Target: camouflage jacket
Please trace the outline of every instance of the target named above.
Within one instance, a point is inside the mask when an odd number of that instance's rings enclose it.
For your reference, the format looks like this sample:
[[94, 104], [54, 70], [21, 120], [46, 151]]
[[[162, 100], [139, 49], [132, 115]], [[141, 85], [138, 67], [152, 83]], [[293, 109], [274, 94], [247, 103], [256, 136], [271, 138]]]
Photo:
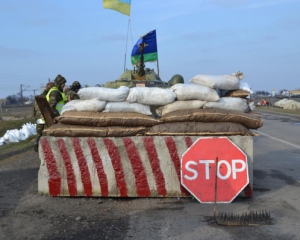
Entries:
[[72, 100], [76, 100], [80, 99], [79, 95], [74, 91], [72, 90], [70, 90], [66, 93], [67, 101], [68, 102]]
[[63, 95], [63, 93], [57, 90], [53, 90], [52, 92], [51, 90], [49, 97], [49, 102], [48, 100], [52, 113], [53, 111], [54, 117], [60, 116], [60, 114], [58, 110], [56, 108], [57, 103], [60, 103], [58, 102], [63, 101], [62, 93]]

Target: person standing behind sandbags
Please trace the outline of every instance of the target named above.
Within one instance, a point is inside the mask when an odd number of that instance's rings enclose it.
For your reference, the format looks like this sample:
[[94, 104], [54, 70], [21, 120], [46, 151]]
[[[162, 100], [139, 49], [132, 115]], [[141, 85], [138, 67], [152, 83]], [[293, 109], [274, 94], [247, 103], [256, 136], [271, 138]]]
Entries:
[[46, 96], [46, 98], [49, 103], [51, 110], [54, 116], [54, 118], [53, 122], [55, 123], [57, 122], [55, 118], [56, 117], [60, 116], [62, 109], [63, 105], [66, 103], [67, 99], [64, 93], [63, 94], [63, 90], [65, 86], [66, 80], [63, 76], [59, 74], [55, 79], [54, 82], [54, 86], [51, 88]]
[[81, 90], [81, 85], [78, 81], [74, 81], [70, 87], [69, 92], [68, 90], [66, 94], [67, 102], [73, 101], [71, 100], [76, 100], [80, 99], [79, 95], [77, 94], [79, 90], [80, 88]]
[[[34, 151], [37, 152], [38, 152], [38, 146], [39, 140], [42, 135], [43, 132], [45, 128], [45, 124], [43, 117], [39, 108], [36, 101], [34, 103], [33, 111], [33, 115], [37, 121], [36, 126], [37, 137], [36, 138], [34, 144]], [[46, 96], [49, 91], [53, 86], [53, 82], [47, 82], [45, 90], [39, 95], [47, 97]]]

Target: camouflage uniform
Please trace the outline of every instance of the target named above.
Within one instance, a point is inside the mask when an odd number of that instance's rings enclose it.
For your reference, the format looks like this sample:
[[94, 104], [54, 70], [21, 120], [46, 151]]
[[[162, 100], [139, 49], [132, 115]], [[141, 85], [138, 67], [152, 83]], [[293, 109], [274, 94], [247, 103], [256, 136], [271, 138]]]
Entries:
[[[37, 136], [34, 143], [34, 151], [38, 152], [38, 146], [39, 140], [42, 135], [44, 130], [46, 127], [46, 125], [44, 124], [36, 124], [36, 128]], [[41, 112], [35, 100], [33, 110], [33, 115], [37, 121], [37, 119], [42, 119], [43, 117]], [[40, 96], [46, 96], [49, 91], [53, 85], [52, 81], [51, 83], [50, 81], [48, 84], [47, 82], [46, 88], [42, 93]]]
[[63, 92], [63, 89], [61, 85], [64, 83], [66, 83], [66, 79], [63, 76], [59, 75], [55, 78], [54, 85], [54, 87], [50, 89], [50, 90], [46, 97], [49, 103], [51, 109], [55, 117], [59, 116], [60, 114], [59, 109], [58, 111], [57, 106], [61, 101], [64, 105], [66, 102], [66, 98]]
[[76, 100], [80, 99], [79, 95], [77, 93], [81, 87], [81, 85], [78, 81], [74, 81], [69, 90], [66, 94], [67, 100], [67, 102], [74, 100]]

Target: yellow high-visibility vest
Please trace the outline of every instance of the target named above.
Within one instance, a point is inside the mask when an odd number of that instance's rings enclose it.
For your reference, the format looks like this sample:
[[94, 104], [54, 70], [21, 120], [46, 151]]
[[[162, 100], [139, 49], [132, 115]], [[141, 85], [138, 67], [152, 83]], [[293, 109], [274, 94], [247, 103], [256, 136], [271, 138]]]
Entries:
[[50, 98], [50, 93], [55, 90], [56, 91], [57, 91], [61, 94], [62, 98], [62, 100], [57, 103], [55, 109], [56, 107], [56, 109], [59, 113], [60, 114], [61, 114], [62, 108], [65, 104], [67, 100], [67, 99], [64, 93], [60, 92], [57, 87], [52, 87], [49, 91], [46, 96], [47, 101], [49, 102]]

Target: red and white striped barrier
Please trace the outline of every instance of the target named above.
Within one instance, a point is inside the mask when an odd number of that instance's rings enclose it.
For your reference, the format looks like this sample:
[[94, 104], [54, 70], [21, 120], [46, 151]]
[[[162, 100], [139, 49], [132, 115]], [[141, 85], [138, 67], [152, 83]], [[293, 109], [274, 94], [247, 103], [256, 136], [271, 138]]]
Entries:
[[[90, 138], [52, 137], [49, 136], [40, 138], [39, 154], [41, 161], [38, 178], [38, 189], [40, 193], [55, 196], [121, 197], [178, 197], [191, 196], [180, 183], [180, 163], [182, 154], [200, 137], [194, 136], [163, 136], [147, 137], [143, 136], [114, 138]], [[250, 183], [239, 196], [252, 196], [253, 182], [253, 140], [251, 136], [232, 136], [228, 138], [235, 143], [247, 155], [249, 176]]]

